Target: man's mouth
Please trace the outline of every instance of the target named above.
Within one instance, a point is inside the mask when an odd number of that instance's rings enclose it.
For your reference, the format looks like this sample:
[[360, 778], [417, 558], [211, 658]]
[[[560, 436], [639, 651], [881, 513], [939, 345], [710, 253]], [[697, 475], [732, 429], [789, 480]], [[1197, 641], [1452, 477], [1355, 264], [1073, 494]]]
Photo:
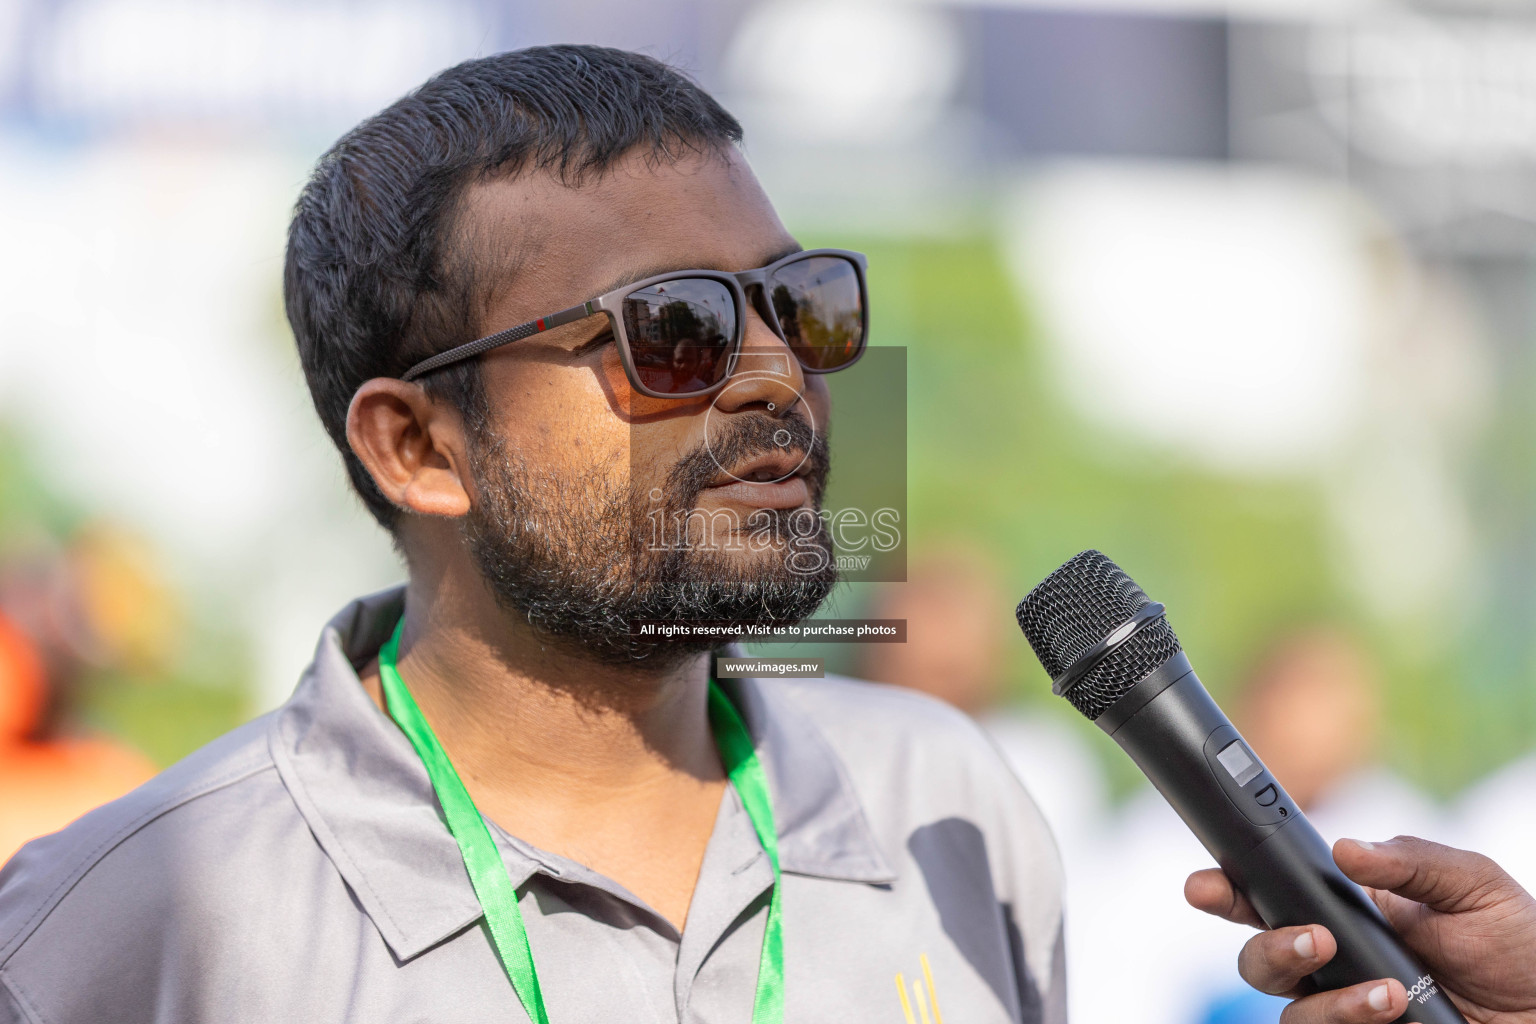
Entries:
[[803, 450], [777, 450], [751, 456], [720, 472], [700, 494], [712, 496], [714, 501], [734, 503], [754, 509], [793, 509], [809, 503], [810, 493], [806, 478], [814, 466]]

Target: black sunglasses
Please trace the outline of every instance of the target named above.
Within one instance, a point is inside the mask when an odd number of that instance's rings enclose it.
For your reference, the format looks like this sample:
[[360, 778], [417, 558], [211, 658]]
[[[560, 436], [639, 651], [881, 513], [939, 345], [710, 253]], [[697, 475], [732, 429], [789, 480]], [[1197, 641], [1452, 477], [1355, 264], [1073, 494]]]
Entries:
[[724, 385], [734, 369], [744, 338], [748, 299], [761, 317], [794, 354], [807, 373], [828, 373], [851, 366], [864, 351], [868, 330], [866, 258], [860, 253], [832, 248], [798, 252], [761, 268], [734, 273], [708, 270], [682, 270], [654, 276], [606, 293], [581, 304], [450, 349], [415, 364], [401, 376], [406, 382], [516, 340], [600, 313], [608, 315], [626, 374], [634, 389], [652, 398], [685, 398], [711, 393]]

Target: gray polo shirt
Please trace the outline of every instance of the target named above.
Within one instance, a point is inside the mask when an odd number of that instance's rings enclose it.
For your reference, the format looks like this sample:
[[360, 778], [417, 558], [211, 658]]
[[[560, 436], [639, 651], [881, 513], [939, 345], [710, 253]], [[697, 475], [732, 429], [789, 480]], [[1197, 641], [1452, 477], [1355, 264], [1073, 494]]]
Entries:
[[[491, 945], [456, 845], [446, 829], [424, 770], [405, 738], [360, 687], [356, 670], [374, 656], [401, 614], [401, 590], [352, 603], [325, 628], [312, 663], [290, 701], [187, 758], [127, 796], [24, 848], [0, 873], [0, 1023], [356, 1022], [527, 1022]], [[830, 680], [740, 681], [729, 688], [766, 763], [780, 837], [787, 1022], [914, 1024], [1064, 1021], [1061, 871], [1054, 845], [1035, 806], [972, 721], [929, 698], [865, 683]], [[749, 1024], [772, 871], [735, 793], [726, 789], [682, 934], [617, 882], [490, 826], [516, 886], [552, 1024], [599, 1021]]]

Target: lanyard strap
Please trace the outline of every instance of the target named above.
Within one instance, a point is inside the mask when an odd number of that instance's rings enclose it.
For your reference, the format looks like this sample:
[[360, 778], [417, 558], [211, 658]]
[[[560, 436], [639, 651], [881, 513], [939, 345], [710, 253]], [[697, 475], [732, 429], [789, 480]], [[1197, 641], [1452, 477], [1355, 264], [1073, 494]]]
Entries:
[[[450, 830], [458, 845], [473, 888], [482, 908], [493, 946], [526, 1013], [534, 1024], [550, 1024], [518, 901], [518, 897], [486, 823], [396, 668], [404, 616], [378, 654], [381, 683], [388, 711], [416, 751], [426, 769]], [[752, 1024], [782, 1024], [784, 995], [781, 889], [776, 832], [766, 777], [751, 738], [736, 708], [712, 678], [708, 696], [708, 714], [722, 761], [771, 865], [773, 881], [752, 1013]]]

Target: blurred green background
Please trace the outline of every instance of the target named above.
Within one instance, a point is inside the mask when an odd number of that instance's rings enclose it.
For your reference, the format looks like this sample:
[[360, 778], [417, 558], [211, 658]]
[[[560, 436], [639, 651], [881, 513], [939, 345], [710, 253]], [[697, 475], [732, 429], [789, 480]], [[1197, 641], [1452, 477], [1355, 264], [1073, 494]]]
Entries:
[[[1392, 766], [1442, 797], [1527, 749], [1536, 733], [1536, 677], [1522, 632], [1501, 629], [1498, 607], [1467, 608], [1461, 617], [1424, 626], [1383, 623], [1363, 609], [1337, 575], [1319, 486], [1306, 478], [1251, 481], [1211, 472], [1148, 447], [1102, 437], [1049, 387], [1037, 323], [1005, 270], [997, 244], [990, 238], [851, 237], [808, 231], [802, 242], [859, 247], [870, 256], [876, 344], [906, 349], [908, 543], [913, 551], [960, 537], [991, 553], [1019, 596], [1064, 559], [1087, 546], [1105, 550], [1169, 607], [1172, 621], [1218, 700], [1241, 678], [1273, 635], [1316, 622], [1345, 622], [1367, 639], [1384, 666], [1392, 741], [1384, 753]], [[164, 766], [241, 722], [255, 711], [250, 644], [229, 606], [183, 593], [177, 599], [186, 626], [167, 662], [147, 668], [104, 666], [88, 670], [77, 695], [82, 722], [120, 737]], [[61, 547], [105, 511], [58, 494], [17, 428], [0, 432], [0, 560], [43, 546]], [[1510, 412], [1477, 451], [1487, 491], [1478, 522], [1492, 541], [1529, 525], [1500, 501], [1500, 489], [1529, 493], [1530, 445], [1509, 440], [1536, 434], [1527, 414]], [[1076, 715], [1048, 694], [1048, 684], [1021, 638], [1009, 658], [1009, 694], [1075, 723]], [[855, 372], [833, 377], [836, 422], [887, 416], [892, 397], [885, 387], [871, 388]], [[844, 645], [801, 646], [827, 656], [832, 669], [850, 670], [854, 653]], [[830, 610], [857, 615], [864, 605], [863, 585], [839, 593]], [[1119, 759], [1110, 758], [1122, 786], [1129, 779]], [[856, 471], [839, 463], [833, 481]]]
[[[909, 546], [914, 557], [958, 539], [989, 554], [1019, 597], [1069, 556], [1089, 547], [1103, 549], [1162, 603], [1198, 670], [1217, 700], [1231, 699], [1275, 638], [1327, 623], [1362, 638], [1381, 665], [1387, 714], [1384, 761], [1442, 799], [1529, 749], [1536, 734], [1536, 674], [1524, 630], [1503, 628], [1526, 604], [1501, 610], [1492, 592], [1439, 622], [1383, 621], [1342, 580], [1321, 482], [1307, 473], [1257, 480], [1216, 472], [1134, 439], [1109, 436], [1079, 415], [1051, 384], [1039, 323], [1008, 273], [997, 240], [980, 234], [961, 238], [859, 238], [807, 232], [805, 244], [859, 247], [870, 255], [874, 343], [905, 348], [907, 356]], [[1498, 423], [1485, 434], [1469, 472], [1488, 482], [1477, 522], [1490, 549], [1530, 506], [1513, 500], [1529, 493], [1531, 445], [1510, 439], [1536, 436], [1536, 423]], [[1007, 696], [1096, 737], [1097, 731], [1049, 692], [1049, 682], [1020, 635], [1008, 654]], [[834, 422], [886, 415], [891, 393], [852, 373], [832, 377]], [[822, 656], [832, 671], [857, 672], [858, 652], [845, 645], [760, 646], [760, 654]], [[873, 584], [851, 584], [834, 597], [827, 614], [856, 615], [867, 609]], [[1095, 739], [1118, 793], [1125, 793], [1141, 778], [1129, 762]], [[838, 481], [861, 451], [837, 448], [830, 504], [839, 502]], [[1014, 633], [1010, 606], [997, 609]]]

